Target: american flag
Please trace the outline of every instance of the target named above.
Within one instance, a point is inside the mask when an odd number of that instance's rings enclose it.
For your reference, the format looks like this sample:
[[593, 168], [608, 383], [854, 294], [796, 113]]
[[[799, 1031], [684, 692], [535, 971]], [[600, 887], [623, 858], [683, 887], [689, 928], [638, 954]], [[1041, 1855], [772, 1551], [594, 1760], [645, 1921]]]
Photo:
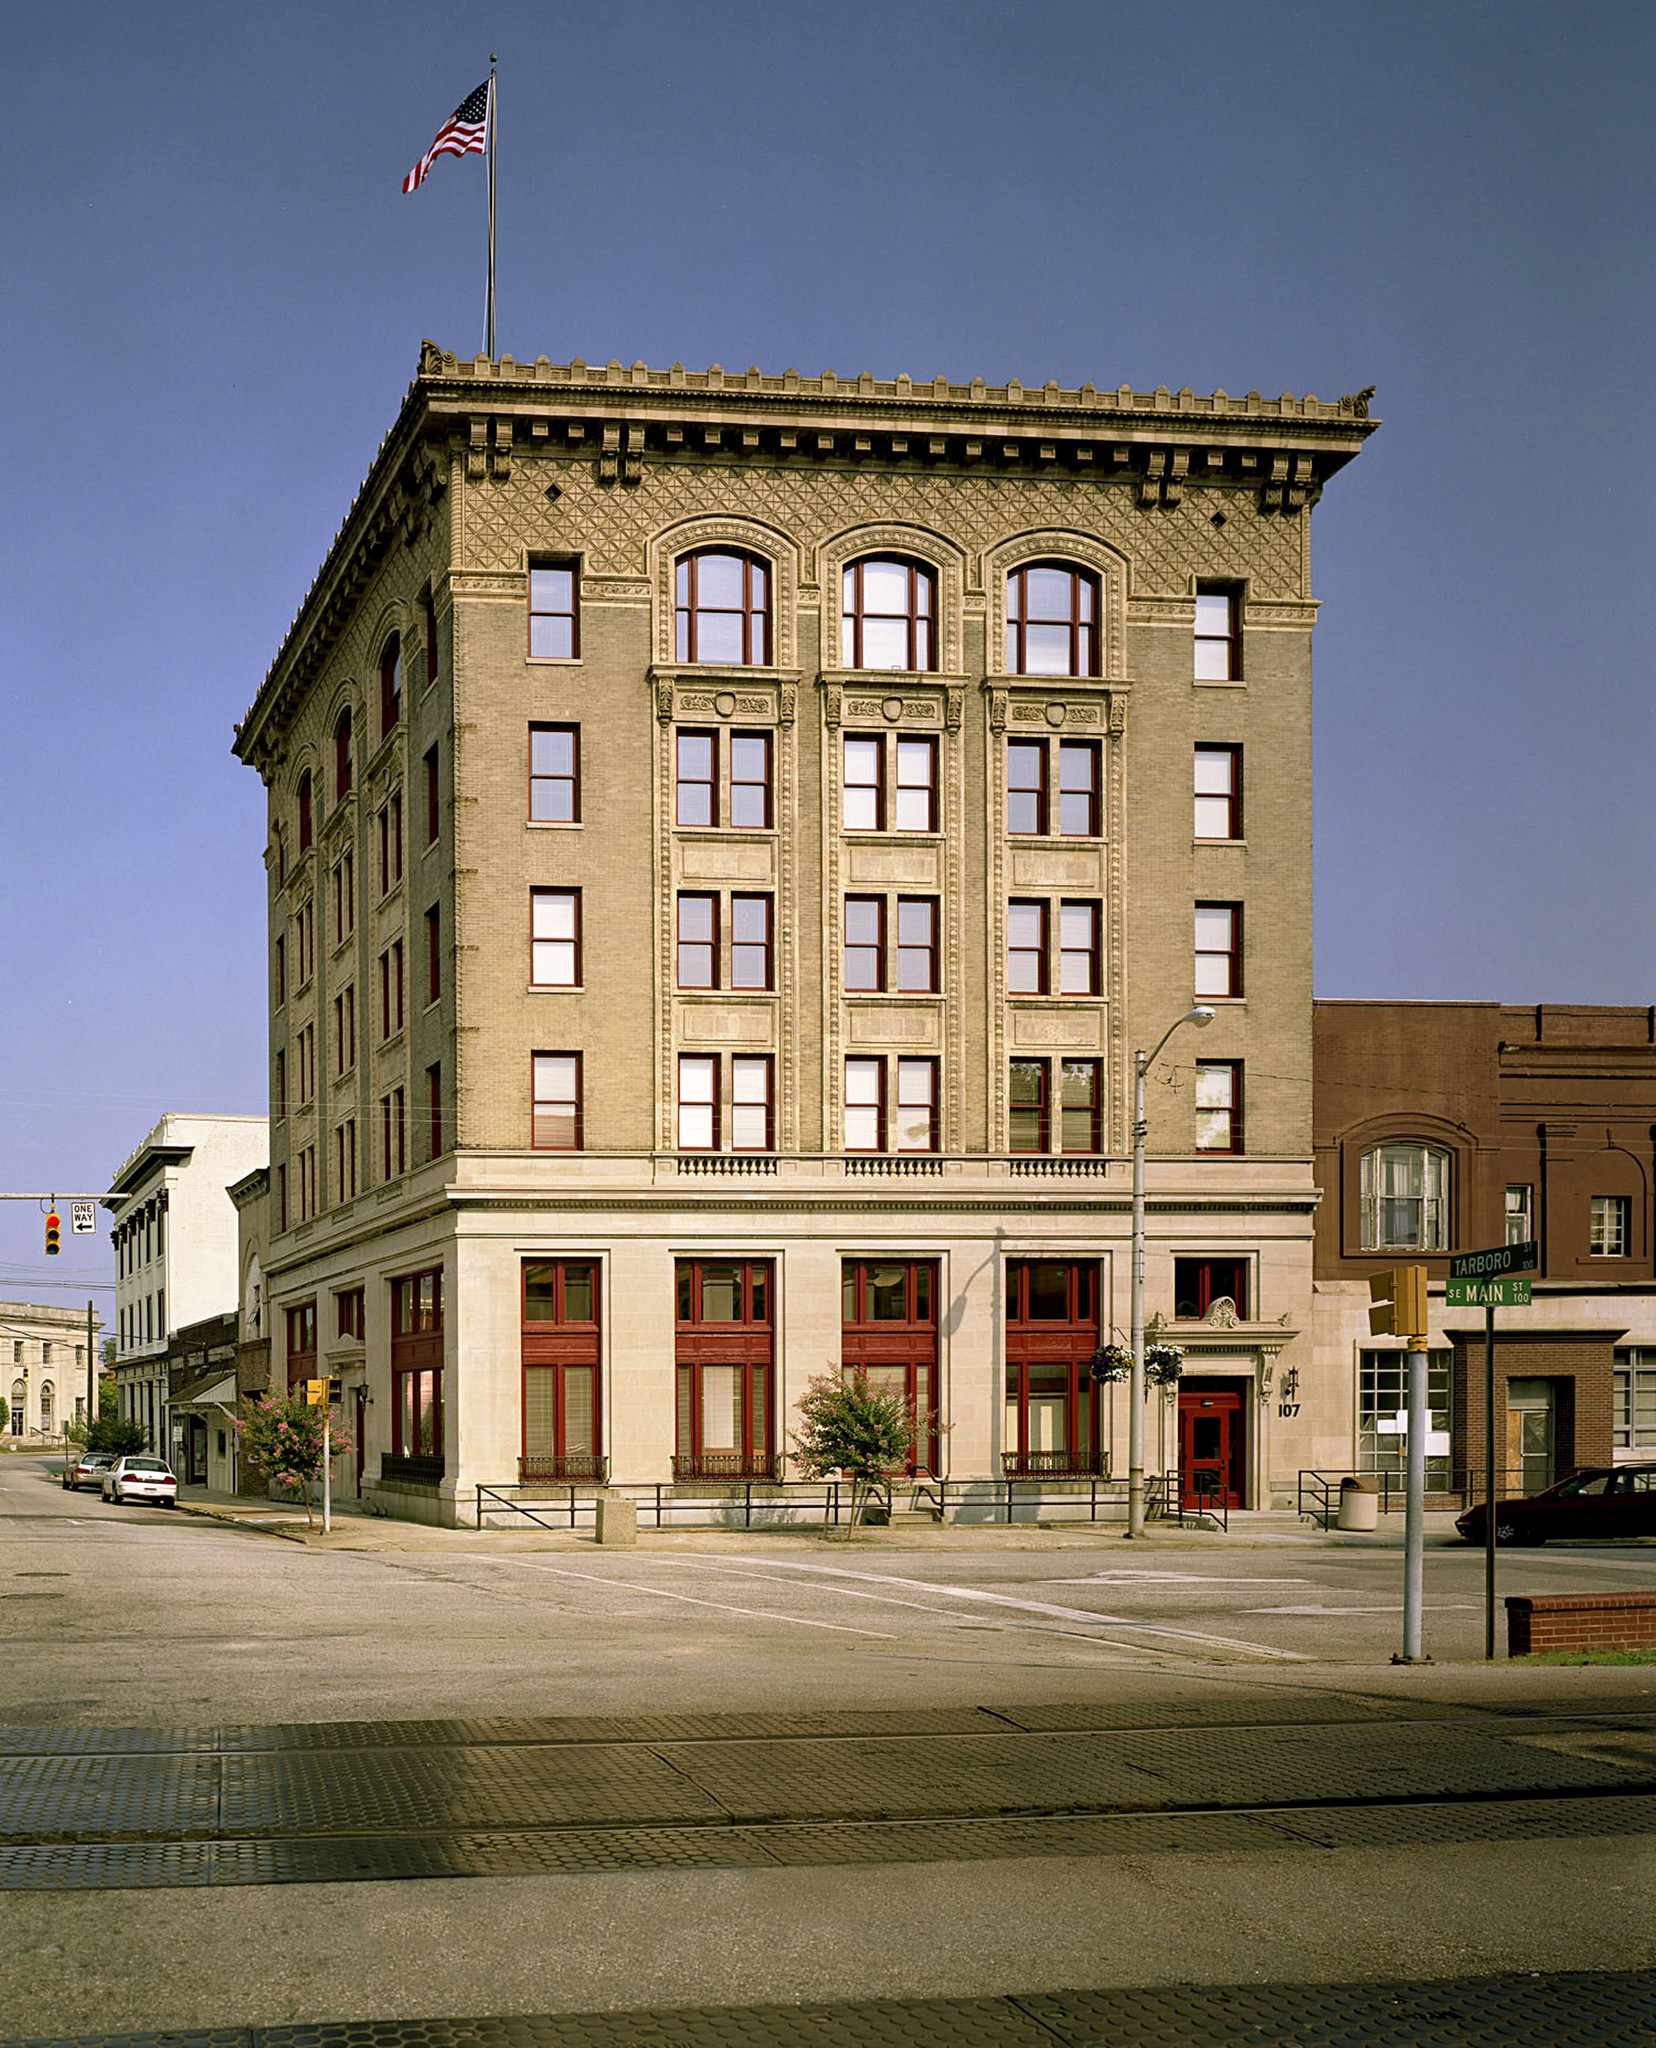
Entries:
[[441, 126], [432, 144], [421, 160], [404, 179], [402, 188], [405, 193], [413, 193], [420, 185], [440, 155], [462, 156], [468, 153], [483, 151], [486, 145], [491, 82], [485, 81], [472, 92]]

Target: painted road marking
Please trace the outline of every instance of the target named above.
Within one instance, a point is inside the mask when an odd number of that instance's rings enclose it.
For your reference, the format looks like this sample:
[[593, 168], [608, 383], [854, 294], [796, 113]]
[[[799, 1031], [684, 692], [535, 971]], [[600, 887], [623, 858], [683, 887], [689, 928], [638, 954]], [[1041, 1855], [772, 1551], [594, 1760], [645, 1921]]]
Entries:
[[1310, 1580], [1297, 1577], [1239, 1577], [1235, 1575], [1203, 1575], [1157, 1571], [1110, 1570], [1077, 1577], [1051, 1579], [1040, 1582], [1055, 1585], [1070, 1584], [1143, 1585], [1149, 1588], [1165, 1584], [1217, 1584], [1244, 1587], [1293, 1586], [1312, 1584]]
[[563, 1577], [583, 1580], [613, 1589], [620, 1585], [632, 1591], [653, 1594], [659, 1597], [717, 1609], [736, 1615], [793, 1623], [797, 1625], [874, 1637], [879, 1640], [894, 1641], [899, 1639], [887, 1633], [811, 1620], [766, 1610], [754, 1610], [645, 1585], [633, 1580], [585, 1573], [512, 1558], [494, 1558], [486, 1561], [493, 1564], [518, 1567]]
[[[1250, 1614], [1304, 1616], [1343, 1616], [1400, 1613], [1404, 1611], [1402, 1604], [1360, 1607], [1352, 1606], [1296, 1605], [1258, 1608], [1240, 1611]], [[1427, 1611], [1445, 1612], [1456, 1611], [1483, 1611], [1483, 1603], [1426, 1603]]]

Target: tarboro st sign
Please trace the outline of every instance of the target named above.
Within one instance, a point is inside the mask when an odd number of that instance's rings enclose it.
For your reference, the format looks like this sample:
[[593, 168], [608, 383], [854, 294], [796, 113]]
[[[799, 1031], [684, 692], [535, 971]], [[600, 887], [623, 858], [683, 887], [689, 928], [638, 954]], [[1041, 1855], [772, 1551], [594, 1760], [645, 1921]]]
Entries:
[[1538, 1268], [1538, 1244], [1534, 1239], [1452, 1257], [1445, 1292], [1445, 1306], [1501, 1307], [1530, 1305], [1531, 1296], [1528, 1276]]

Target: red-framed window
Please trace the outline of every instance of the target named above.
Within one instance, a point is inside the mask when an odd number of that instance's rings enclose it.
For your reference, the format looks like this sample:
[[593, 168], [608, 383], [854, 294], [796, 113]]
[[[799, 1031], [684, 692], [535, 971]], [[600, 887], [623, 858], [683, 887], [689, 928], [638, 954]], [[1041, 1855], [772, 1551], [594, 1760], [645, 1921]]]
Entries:
[[1224, 681], [1241, 679], [1240, 596], [1234, 585], [1198, 583], [1195, 606], [1194, 676], [1197, 681]]
[[403, 811], [401, 790], [395, 791], [379, 813], [380, 894], [385, 895], [401, 879], [403, 868]]
[[522, 1416], [521, 1479], [602, 1479], [601, 1438], [600, 1267], [591, 1258], [562, 1258], [522, 1262]]
[[579, 1151], [583, 1146], [582, 1057], [578, 1052], [537, 1052], [532, 1055], [532, 1146], [536, 1149]]
[[1097, 995], [1100, 991], [1100, 906], [1096, 901], [1066, 900], [1060, 904], [1060, 954], [1059, 993], [1066, 995]]
[[928, 1260], [846, 1260], [842, 1262], [841, 1370], [863, 1372], [872, 1390], [897, 1394], [908, 1403], [917, 1423], [914, 1453], [904, 1470], [937, 1475], [939, 1467], [938, 1305], [939, 1285], [936, 1263]]
[[1249, 1301], [1250, 1259], [1244, 1258], [1203, 1256], [1175, 1257], [1174, 1264], [1175, 1316], [1190, 1320], [1206, 1316], [1215, 1301], [1225, 1297], [1232, 1302], [1239, 1318], [1246, 1320], [1250, 1315]]
[[732, 1055], [731, 1063], [730, 1145], [734, 1152], [767, 1152], [774, 1149], [774, 1064], [771, 1055]]
[[1194, 913], [1195, 970], [1194, 993], [1199, 997], [1239, 997], [1242, 993], [1242, 906], [1238, 903], [1196, 903]]
[[736, 894], [731, 897], [731, 989], [768, 991], [774, 988], [773, 953], [773, 900], [769, 894]]
[[675, 1478], [768, 1479], [774, 1476], [774, 1285], [770, 1261], [677, 1261], [675, 1343], [677, 1432], [674, 1468]]
[[357, 1125], [354, 1117], [338, 1126], [335, 1133], [335, 1175], [338, 1198], [343, 1201], [354, 1199], [358, 1190], [358, 1152]]
[[939, 906], [936, 898], [898, 898], [897, 909], [897, 987], [900, 992], [936, 993], [939, 988]]
[[312, 779], [309, 770], [300, 775], [297, 787], [297, 851], [301, 856], [310, 848], [312, 841]]
[[430, 1157], [433, 1161], [440, 1157], [444, 1149], [442, 1082], [441, 1062], [436, 1062], [426, 1068]]
[[1049, 1062], [1044, 1059], [1015, 1059], [1010, 1063], [1008, 1137], [1009, 1151], [1013, 1153], [1046, 1153], [1050, 1147]]
[[529, 729], [529, 763], [530, 769], [529, 818], [532, 823], [573, 824], [580, 822], [580, 728], [573, 725], [531, 725]]
[[896, 740], [894, 829], [900, 833], [932, 834], [938, 829], [938, 744], [935, 736], [900, 736]]
[[772, 826], [772, 738], [768, 732], [734, 731], [730, 735], [730, 789], [729, 822], [733, 829], [766, 830]]
[[436, 607], [428, 591], [422, 598], [421, 605], [425, 658], [425, 679], [428, 687], [436, 681], [438, 672], [438, 645]]
[[354, 852], [348, 847], [333, 870], [335, 923], [334, 930], [336, 942], [349, 936], [354, 930]]
[[1097, 837], [1101, 830], [1101, 757], [1098, 743], [1090, 741], [1063, 741], [1058, 749], [1059, 795], [1059, 835], [1070, 837]]
[[1098, 1267], [1093, 1261], [1011, 1260], [1005, 1272], [1006, 1330], [1005, 1403], [1002, 1463], [1007, 1476], [1094, 1473], [1100, 1469], [1098, 1411], [1089, 1365], [1099, 1342]]
[[677, 898], [676, 983], [680, 989], [713, 990], [719, 986], [719, 900], [716, 893], [683, 892]]
[[305, 1379], [315, 1377], [318, 1345], [317, 1304], [312, 1300], [287, 1308], [286, 1327], [287, 1385], [290, 1390]]
[[336, 1333], [338, 1337], [362, 1342], [365, 1338], [365, 1290], [359, 1287], [336, 1294]]
[[334, 728], [335, 774], [335, 802], [341, 801], [350, 793], [353, 781], [352, 715], [348, 706], [341, 713]]
[[927, 565], [907, 558], [867, 557], [846, 565], [842, 576], [842, 663], [850, 669], [928, 672], [937, 668], [937, 572]]
[[939, 1090], [939, 1064], [935, 1058], [898, 1058], [896, 1062], [895, 1115], [897, 1152], [936, 1152], [939, 1148], [940, 1117]]
[[1242, 748], [1238, 745], [1197, 745], [1194, 752], [1194, 836], [1198, 839], [1227, 841], [1242, 838]]
[[551, 561], [530, 566], [529, 577], [529, 658], [537, 660], [576, 660], [579, 656], [579, 608], [577, 568], [572, 561]]
[[1060, 1150], [1066, 1154], [1099, 1154], [1103, 1149], [1102, 1063], [1095, 1059], [1064, 1059], [1061, 1063], [1059, 1114]]
[[336, 1034], [336, 1074], [342, 1075], [350, 1071], [356, 1064], [356, 1028], [354, 983], [336, 996], [334, 1006]]
[[677, 1143], [680, 1151], [717, 1151], [720, 1143], [719, 1059], [717, 1055], [681, 1055], [678, 1064]]
[[536, 987], [579, 987], [581, 980], [581, 891], [531, 890], [531, 982]]
[[1198, 1060], [1196, 1064], [1195, 1105], [1196, 1125], [1195, 1138], [1196, 1150], [1207, 1153], [1238, 1154], [1243, 1151], [1243, 1063], [1238, 1060]]
[[402, 698], [402, 662], [399, 636], [393, 635], [382, 652], [380, 664], [381, 739], [392, 732], [400, 723]]
[[441, 996], [441, 969], [442, 963], [440, 906], [434, 904], [424, 913], [428, 973], [427, 1004], [437, 1002]]
[[743, 552], [713, 548], [680, 557], [675, 568], [676, 660], [688, 663], [727, 665], [767, 665], [770, 661], [770, 570], [763, 560]]
[[1011, 994], [1046, 994], [1048, 987], [1048, 942], [1049, 904], [1043, 899], [1013, 899], [1008, 908], [1008, 989]]
[[1009, 672], [1016, 675], [1090, 677], [1099, 674], [1099, 580], [1091, 573], [1062, 562], [1029, 563], [1012, 571], [1007, 578], [1007, 653]]
[[426, 774], [426, 845], [436, 844], [440, 834], [440, 796], [439, 747], [435, 743], [423, 756]]
[[420, 1462], [441, 1475], [444, 1443], [442, 1386], [443, 1370], [443, 1273], [438, 1267], [391, 1281], [392, 1453], [400, 1459]]
[[381, 1040], [389, 1039], [403, 1028], [405, 1009], [403, 942], [397, 939], [380, 957]]
[[884, 761], [885, 753], [884, 735], [860, 736], [844, 735], [842, 746], [842, 824], [845, 831], [876, 831], [885, 829]]
[[1008, 740], [1006, 747], [1006, 820], [1008, 834], [1037, 836], [1046, 834], [1048, 813], [1048, 749], [1045, 740]]
[[847, 1152], [873, 1153], [885, 1151], [886, 1131], [885, 1060], [880, 1057], [850, 1057], [845, 1060], [844, 1089], [844, 1144]]
[[849, 992], [879, 992], [885, 988], [885, 900], [883, 896], [846, 896], [843, 903], [844, 959], [844, 987]]
[[387, 1181], [400, 1176], [406, 1171], [407, 1157], [406, 1132], [406, 1091], [400, 1086], [381, 1098], [383, 1180]]
[[719, 823], [718, 786], [718, 735], [714, 732], [679, 730], [675, 740], [675, 824], [680, 827], [713, 828]]

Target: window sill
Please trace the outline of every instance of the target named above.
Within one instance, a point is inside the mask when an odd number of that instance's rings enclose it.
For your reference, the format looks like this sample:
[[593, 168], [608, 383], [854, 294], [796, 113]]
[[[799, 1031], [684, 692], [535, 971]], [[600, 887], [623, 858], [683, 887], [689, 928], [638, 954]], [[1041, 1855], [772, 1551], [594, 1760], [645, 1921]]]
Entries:
[[1192, 678], [1193, 687], [1200, 688], [1234, 689], [1246, 687], [1246, 679], [1237, 677], [1224, 679], [1206, 678]]
[[581, 820], [565, 821], [533, 820], [525, 820], [526, 829], [533, 831], [569, 832], [585, 829]]
[[553, 994], [584, 993], [584, 984], [536, 984], [532, 983], [527, 985], [527, 992], [531, 994]]
[[1192, 1001], [1197, 1005], [1218, 1008], [1238, 1008], [1245, 1007], [1247, 999], [1243, 996], [1228, 996], [1205, 994], [1196, 994]]
[[723, 1003], [757, 1000], [776, 1001], [780, 992], [774, 989], [675, 987], [674, 995], [681, 1000], [715, 1001]]
[[526, 665], [532, 668], [577, 669], [584, 665], [582, 656], [561, 657], [535, 656], [531, 654], [525, 656]]
[[1247, 842], [1241, 836], [1229, 838], [1203, 837], [1193, 836], [1193, 848], [1212, 847], [1245, 847]]

